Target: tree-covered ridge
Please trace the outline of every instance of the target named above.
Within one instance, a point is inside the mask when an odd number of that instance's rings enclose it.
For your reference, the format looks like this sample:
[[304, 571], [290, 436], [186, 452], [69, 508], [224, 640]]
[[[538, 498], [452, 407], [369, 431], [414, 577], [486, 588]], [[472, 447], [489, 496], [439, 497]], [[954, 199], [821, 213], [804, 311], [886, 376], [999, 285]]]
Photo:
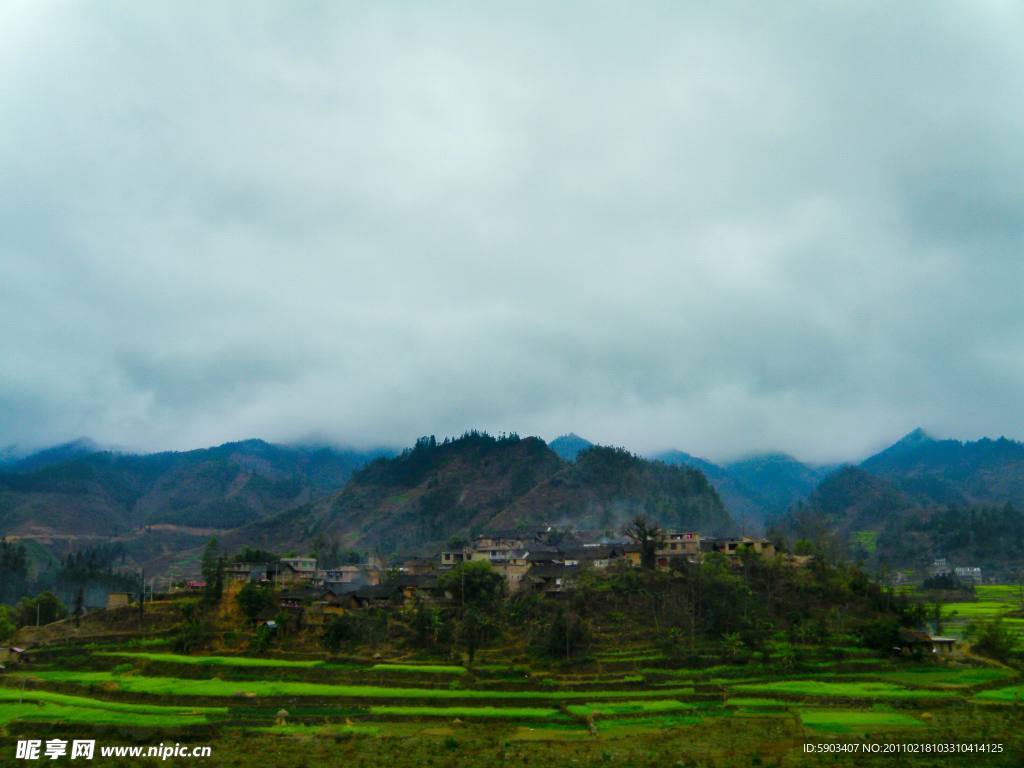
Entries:
[[645, 514], [663, 525], [712, 532], [729, 529], [732, 522], [717, 495], [699, 471], [647, 461], [618, 448], [593, 447], [579, 454], [575, 463], [563, 462], [540, 438], [511, 435], [492, 436], [475, 430], [455, 439], [422, 438], [396, 458], [374, 461], [355, 474], [349, 484], [334, 497], [239, 532], [239, 541], [269, 546], [318, 539], [336, 542], [342, 547], [433, 554], [454, 536], [465, 538], [483, 532], [549, 524], [615, 530], [637, 514]]
[[919, 428], [885, 450], [865, 460], [861, 466], [872, 474], [888, 480], [923, 506], [936, 505], [1002, 504], [1009, 502], [1024, 508], [1024, 443], [1002, 438], [962, 442], [948, 439], [937, 440]]
[[793, 507], [772, 530], [775, 535], [791, 542], [804, 541], [816, 549], [834, 556], [860, 560], [882, 571], [910, 567], [923, 568], [935, 558], [946, 557], [952, 565], [978, 566], [1008, 576], [1019, 564], [1024, 546], [1024, 513], [1015, 504], [923, 504], [888, 480], [875, 476], [860, 468], [846, 467], [827, 478], [807, 501]]

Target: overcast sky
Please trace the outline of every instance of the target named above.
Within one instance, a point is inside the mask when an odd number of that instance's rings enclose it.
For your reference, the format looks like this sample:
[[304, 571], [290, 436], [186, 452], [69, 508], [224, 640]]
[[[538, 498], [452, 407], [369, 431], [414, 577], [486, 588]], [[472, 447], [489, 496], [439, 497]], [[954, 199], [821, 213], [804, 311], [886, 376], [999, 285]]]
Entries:
[[944, 437], [1024, 436], [1024, 8], [1019, 2], [853, 3], [163, 3], [0, 1], [0, 445], [36, 446], [83, 435], [128, 449], [188, 448], [255, 436], [277, 441], [319, 438], [359, 445], [410, 443], [418, 434], [453, 434], [472, 427], [553, 437], [567, 430], [638, 451], [677, 448], [718, 459], [774, 448], [820, 462], [860, 457], [919, 424]]

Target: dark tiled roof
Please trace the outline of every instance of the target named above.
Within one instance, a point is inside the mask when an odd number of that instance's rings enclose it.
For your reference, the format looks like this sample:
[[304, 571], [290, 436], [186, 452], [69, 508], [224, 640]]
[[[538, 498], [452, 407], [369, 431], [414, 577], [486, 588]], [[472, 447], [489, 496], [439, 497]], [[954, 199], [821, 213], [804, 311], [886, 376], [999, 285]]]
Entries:
[[358, 599], [376, 600], [389, 599], [402, 591], [399, 586], [393, 584], [387, 584], [358, 587], [350, 593]]
[[550, 565], [545, 564], [543, 565], [532, 565], [526, 576], [543, 579], [562, 578], [570, 578], [576, 575], [579, 571], [578, 567], [574, 566]]
[[320, 596], [320, 592], [311, 588], [290, 590], [283, 592], [280, 596], [280, 600], [285, 600], [310, 601]]
[[413, 587], [421, 589], [434, 589], [438, 588], [438, 577], [434, 574], [401, 574], [390, 582], [400, 587]]
[[564, 559], [583, 560], [588, 560], [607, 559], [611, 557], [621, 555], [622, 551], [621, 547], [609, 545], [565, 548], [560, 553]]

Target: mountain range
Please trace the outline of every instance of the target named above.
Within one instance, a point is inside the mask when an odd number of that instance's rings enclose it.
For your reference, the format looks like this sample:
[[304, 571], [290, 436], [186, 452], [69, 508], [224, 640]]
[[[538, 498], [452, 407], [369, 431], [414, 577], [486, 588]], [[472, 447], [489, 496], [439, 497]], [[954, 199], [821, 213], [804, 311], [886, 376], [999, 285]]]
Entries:
[[[947, 531], [964, 529], [956, 514], [978, 525], [996, 525], [995, 507], [1002, 525], [1014, 530], [1017, 512], [1006, 512], [1005, 505], [1024, 510], [1024, 444], [1002, 438], [965, 442], [935, 439], [918, 429], [858, 465], [814, 466], [777, 452], [720, 464], [677, 450], [642, 458], [621, 449], [598, 446], [572, 433], [546, 443], [538, 438], [492, 437], [475, 431], [453, 440], [424, 439], [400, 454], [389, 450], [363, 451], [325, 446], [283, 446], [252, 439], [200, 450], [137, 455], [103, 450], [83, 439], [21, 457], [7, 451], [0, 460], [0, 535], [45, 545], [56, 555], [106, 542], [120, 542], [132, 561], [155, 569], [188, 568], [202, 543], [217, 534], [230, 546], [254, 545], [299, 552], [326, 546], [395, 553], [431, 553], [451, 539], [495, 529], [547, 523], [613, 530], [634, 513], [648, 514], [668, 526], [697, 528], [705, 533], [773, 531], [785, 535], [825, 536], [870, 547], [873, 559], [895, 562], [907, 559], [906, 547], [887, 547], [894, 537], [916, 544], [914, 559], [958, 550]], [[942, 523], [946, 534], [932, 536], [928, 531]]]
[[323, 446], [302, 447], [273, 445], [260, 440], [247, 440], [199, 450], [138, 455], [100, 450], [88, 441], [79, 440], [22, 457], [8, 457], [0, 467], [0, 536], [43, 545], [54, 558], [84, 548], [118, 542], [136, 564], [162, 569], [205, 541], [213, 533], [243, 526], [325, 496], [343, 486], [355, 470], [389, 451], [360, 451]]

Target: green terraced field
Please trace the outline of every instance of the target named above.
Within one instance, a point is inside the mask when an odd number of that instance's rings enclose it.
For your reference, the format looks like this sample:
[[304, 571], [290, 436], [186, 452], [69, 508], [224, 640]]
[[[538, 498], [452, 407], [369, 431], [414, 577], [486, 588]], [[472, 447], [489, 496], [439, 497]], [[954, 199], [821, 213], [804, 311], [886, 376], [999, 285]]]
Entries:
[[660, 713], [694, 709], [698, 706], [694, 703], [675, 700], [655, 700], [653, 701], [627, 701], [614, 703], [570, 705], [566, 708], [571, 714], [581, 717], [594, 716], [598, 717], [647, 713]]
[[480, 718], [518, 720], [523, 719], [564, 719], [564, 715], [559, 710], [549, 708], [475, 706], [451, 707], [413, 706], [394, 706], [383, 705], [370, 707], [371, 715], [392, 716], [458, 718]]
[[949, 668], [941, 667], [916, 667], [901, 670], [866, 673], [867, 676], [909, 686], [936, 687], [970, 687], [1014, 677], [1013, 671], [991, 667]]
[[467, 670], [464, 666], [445, 665], [411, 664], [397, 663], [378, 663], [369, 668], [373, 671], [384, 672], [397, 672], [439, 674], [461, 675], [466, 674]]
[[979, 692], [975, 698], [979, 700], [989, 702], [1012, 703], [1024, 703], [1024, 685], [1019, 685], [1002, 688], [986, 690]]
[[805, 726], [813, 730], [830, 733], [860, 733], [873, 731], [924, 727], [924, 723], [913, 715], [887, 710], [859, 710], [812, 708], [798, 708], [800, 719]]
[[57, 705], [101, 709], [118, 712], [129, 712], [159, 714], [225, 714], [228, 710], [224, 707], [193, 707], [171, 706], [118, 702], [88, 697], [78, 696], [43, 690], [7, 688], [0, 687], [0, 704], [26, 701], [47, 703]]
[[104, 708], [72, 707], [43, 702], [26, 703], [20, 704], [15, 702], [0, 704], [0, 723], [5, 725], [15, 721], [24, 722], [40, 722], [83, 725], [123, 726], [160, 728], [186, 726], [204, 724], [209, 722], [204, 714], [160, 714], [112, 711]]
[[915, 689], [910, 689], [890, 683], [870, 681], [846, 682], [835, 682], [803, 679], [805, 680], [782, 680], [759, 683], [747, 683], [731, 686], [732, 692], [755, 694], [767, 694], [815, 697], [837, 697], [875, 699], [881, 700], [931, 698], [945, 698], [956, 695], [950, 691]]
[[435, 689], [358, 685], [340, 685], [292, 681], [265, 680], [226, 681], [217, 679], [203, 680], [114, 674], [110, 672], [96, 671], [85, 672], [48, 670], [35, 673], [34, 677], [47, 682], [86, 686], [114, 684], [118, 690], [133, 693], [188, 697], [243, 697], [247, 694], [265, 697], [318, 697], [408, 699], [578, 700], [593, 699], [660, 698], [693, 694], [692, 688], [657, 690], [519, 691], [439, 688]]
[[324, 666], [326, 662], [318, 660], [287, 660], [267, 658], [236, 656], [197, 656], [169, 653], [112, 651], [97, 651], [93, 656], [131, 658], [155, 662], [194, 665], [250, 667], [275, 668], [312, 668]]
[[699, 724], [706, 720], [706, 716], [694, 714], [686, 715], [667, 715], [637, 718], [618, 718], [595, 721], [596, 728], [601, 735], [612, 737], [617, 736], [624, 736], [634, 733], [641, 733], [646, 731], [670, 729]]
[[229, 711], [224, 707], [196, 707], [166, 706], [109, 701], [95, 698], [68, 695], [54, 692], [0, 688], [0, 723], [6, 724], [15, 721], [36, 721], [102, 725], [132, 725], [156, 727], [167, 727], [208, 723], [208, 715], [223, 716]]
[[[1021, 708], [995, 705], [1024, 699], [1024, 684], [1015, 685], [1010, 672], [998, 667], [913, 664], [880, 657], [863, 658], [859, 668], [810, 659], [798, 674], [765, 661], [685, 669], [657, 667], [609, 669], [598, 664], [567, 668], [541, 662], [532, 667], [492, 664], [489, 671], [510, 674], [509, 680], [478, 678], [457, 664], [406, 663], [384, 657], [379, 664], [364, 666], [232, 656], [199, 656], [123, 650], [108, 645], [94, 651], [95, 665], [79, 645], [63, 652], [73, 669], [60, 669], [61, 651], [46, 657], [45, 665], [1, 679], [0, 723], [9, 733], [61, 723], [87, 728], [201, 728], [219, 748], [239, 757], [291, 749], [314, 750], [320, 743], [358, 764], [365, 754], [390, 756], [367, 765], [441, 764], [438, 759], [461, 763], [485, 745], [498, 745], [492, 765], [506, 752], [541, 749], [546, 761], [555, 764], [639, 764], [624, 755], [625, 745], [672, 744], [658, 754], [687, 755], [693, 744], [715, 744], [731, 751], [735, 744], [794, 743], [810, 739], [843, 740], [883, 731], [886, 739], [947, 740], [957, 718], [1014, 718]], [[256, 678], [252, 679], [205, 679], [145, 674], [144, 669], [119, 673], [108, 669], [113, 659], [207, 667], [198, 674]], [[636, 648], [608, 655], [615, 661], [652, 652]], [[437, 675], [418, 683], [400, 678], [402, 674]], [[288, 710], [280, 724], [275, 723], [280, 709]], [[203, 701], [223, 706], [191, 706]], [[978, 691], [995, 683], [1003, 688]]]

